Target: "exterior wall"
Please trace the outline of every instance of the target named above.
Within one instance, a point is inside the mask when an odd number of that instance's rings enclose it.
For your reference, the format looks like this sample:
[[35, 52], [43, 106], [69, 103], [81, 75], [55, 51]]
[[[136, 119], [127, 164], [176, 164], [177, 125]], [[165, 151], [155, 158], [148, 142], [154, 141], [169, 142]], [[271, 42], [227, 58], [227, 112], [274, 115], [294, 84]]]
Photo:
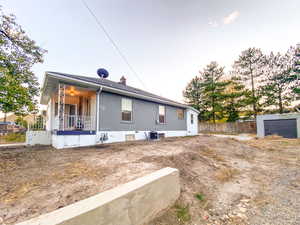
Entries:
[[[95, 135], [59, 135], [53, 134], [52, 137], [52, 144], [56, 149], [69, 148], [77, 147], [92, 146], [97, 144], [101, 144], [100, 138], [103, 134], [107, 134], [108, 139], [102, 143], [126, 142], [126, 135], [134, 135], [134, 140], [146, 140], [146, 136], [145, 132], [146, 132], [148, 136], [150, 131], [100, 131]], [[167, 137], [175, 137], [186, 136], [188, 131], [184, 130], [180, 130], [182, 131], [161, 131], [158, 133], [164, 133], [166, 138]]]
[[288, 113], [286, 114], [274, 114], [262, 115], [258, 115], [256, 119], [257, 131], [257, 136], [259, 137], [263, 137], [265, 136], [264, 129], [264, 120], [270, 120], [287, 119], [296, 119], [297, 121], [297, 135], [299, 139], [300, 137], [300, 114], [298, 113]]
[[15, 225], [141, 225], [149, 223], [153, 219], [163, 210], [173, 205], [180, 195], [179, 170], [171, 168], [165, 168], [130, 182], [75, 203], [65, 207], [18, 224]]
[[[197, 114], [194, 110], [188, 109], [187, 110], [186, 116], [187, 130], [187, 135], [197, 135], [198, 133], [198, 112]], [[191, 122], [191, 115], [193, 115], [193, 125]]]
[[52, 137], [52, 145], [57, 149], [67, 148], [78, 147], [91, 146], [96, 144], [96, 135], [59, 135], [53, 134]]
[[157, 124], [158, 116], [158, 107], [160, 104], [143, 100], [132, 98], [132, 105], [133, 109], [132, 116], [132, 122], [125, 122], [121, 121], [121, 102], [122, 96], [120, 95], [105, 92], [101, 92], [100, 97], [100, 116], [99, 123], [100, 131], [136, 131], [153, 130], [157, 131], [180, 130], [187, 130], [186, 119], [186, 109], [185, 112], [185, 118], [182, 120], [178, 119], [176, 110], [180, 108], [166, 105], [166, 124]]
[[[135, 138], [135, 140], [146, 140], [146, 132], [148, 136], [150, 131], [100, 131], [98, 132], [97, 133], [97, 139], [96, 137], [97, 144], [100, 144], [101, 143], [100, 139], [101, 135], [106, 134], [108, 138], [104, 143], [122, 142], [126, 141], [126, 135], [130, 134], [132, 135], [133, 134]], [[187, 135], [187, 131], [185, 130], [178, 131], [180, 130], [176, 131], [161, 131], [158, 133], [164, 133], [165, 135], [165, 137], [176, 137], [185, 136]]]
[[51, 131], [27, 131], [26, 134], [26, 144], [29, 145], [50, 145], [52, 142]]

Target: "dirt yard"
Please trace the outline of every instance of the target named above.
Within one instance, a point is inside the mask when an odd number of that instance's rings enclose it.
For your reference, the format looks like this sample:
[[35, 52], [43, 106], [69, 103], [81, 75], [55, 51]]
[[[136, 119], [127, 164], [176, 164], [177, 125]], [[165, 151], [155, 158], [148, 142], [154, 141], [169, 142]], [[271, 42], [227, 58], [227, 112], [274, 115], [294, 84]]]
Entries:
[[210, 225], [242, 224], [261, 225], [300, 225], [300, 140], [291, 140], [274, 137], [257, 140], [239, 141], [228, 138], [221, 138], [205, 135], [195, 137], [173, 138], [155, 142], [137, 142], [103, 145], [98, 147], [60, 150], [55, 150], [49, 147], [9, 149], [0, 150], [0, 223], [13, 224], [54, 210], [147, 174], [156, 170], [168, 166], [180, 169], [181, 189], [181, 196], [174, 206], [160, 215], [148, 225], [179, 225], [184, 224], [199, 225], [203, 224]]

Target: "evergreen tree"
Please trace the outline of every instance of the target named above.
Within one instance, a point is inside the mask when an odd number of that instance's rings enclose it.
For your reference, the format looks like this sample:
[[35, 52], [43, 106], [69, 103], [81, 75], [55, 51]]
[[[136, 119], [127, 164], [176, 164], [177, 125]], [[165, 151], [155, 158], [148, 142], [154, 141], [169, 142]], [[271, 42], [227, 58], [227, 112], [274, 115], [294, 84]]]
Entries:
[[292, 79], [294, 83], [293, 90], [295, 94], [300, 95], [300, 44], [297, 44], [296, 48], [293, 49], [291, 46], [291, 50], [294, 54], [294, 66], [293, 68], [294, 72], [292, 78]]
[[256, 91], [259, 86], [260, 86], [259, 83], [264, 72], [266, 62], [265, 57], [261, 51], [260, 49], [254, 48], [249, 48], [241, 53], [238, 60], [234, 62], [234, 69], [236, 74], [245, 82], [245, 86], [250, 86], [251, 88], [251, 100], [253, 111], [255, 118], [260, 109], [259, 101], [261, 97]]
[[226, 114], [227, 120], [225, 121], [229, 122], [233, 122], [237, 121], [240, 117], [241, 112], [245, 112], [247, 107], [251, 102], [251, 91], [245, 88], [245, 86], [238, 77], [234, 76], [233, 75], [229, 81], [228, 80], [228, 85], [225, 90], [225, 99], [224, 106]]
[[34, 64], [43, 62], [43, 55], [45, 51], [36, 45], [35, 42], [28, 37], [23, 29], [17, 23], [14, 15], [4, 15], [0, 4], [0, 111], [4, 112], [5, 116], [9, 112], [13, 112], [16, 114], [25, 114], [36, 110], [37, 102], [36, 98], [39, 91], [37, 79], [31, 70], [31, 69]]
[[265, 77], [264, 84], [261, 88], [261, 92], [264, 101], [264, 105], [268, 107], [273, 106], [277, 106], [279, 113], [283, 114], [284, 110], [284, 106], [289, 106], [294, 96], [292, 92], [291, 79], [293, 71], [293, 59], [294, 57], [290, 50], [286, 54], [282, 55], [278, 52], [276, 55], [272, 52], [267, 58], [266, 76]]
[[203, 91], [202, 79], [199, 77], [197, 76], [191, 80], [188, 84], [184, 91], [183, 90], [183, 95], [187, 104], [198, 110], [200, 112], [199, 115], [199, 119], [202, 120], [204, 119], [205, 111], [205, 110], [202, 99], [202, 89]]
[[224, 68], [219, 66], [216, 62], [212, 62], [205, 67], [203, 71], [200, 71], [200, 75], [192, 80], [188, 85], [183, 93], [187, 103], [195, 106], [195, 108], [199, 109], [201, 113], [200, 112], [199, 119], [202, 120], [207, 120], [207, 121], [211, 120], [215, 123], [217, 119], [223, 118], [224, 109], [223, 104], [225, 97], [223, 93], [226, 86], [228, 82], [221, 81], [224, 75]]

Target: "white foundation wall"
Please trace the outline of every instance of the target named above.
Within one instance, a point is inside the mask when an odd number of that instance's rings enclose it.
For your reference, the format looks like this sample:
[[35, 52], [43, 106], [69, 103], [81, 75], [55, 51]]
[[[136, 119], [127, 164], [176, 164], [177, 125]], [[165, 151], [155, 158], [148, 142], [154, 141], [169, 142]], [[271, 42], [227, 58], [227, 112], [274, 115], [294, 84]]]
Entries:
[[[146, 138], [146, 132], [148, 136], [150, 131], [101, 131], [97, 132], [97, 144], [101, 143], [100, 139], [101, 135], [107, 134], [108, 140], [104, 141], [104, 143], [122, 142], [126, 141], [126, 135], [133, 135], [135, 136], [135, 140], [145, 140]], [[165, 135], [165, 137], [174, 137], [187, 136], [187, 131], [185, 130], [182, 130], [178, 131], [156, 131], [159, 133], [164, 133]]]
[[57, 135], [53, 134], [52, 137], [52, 146], [58, 149], [67, 148], [78, 147], [91, 146], [96, 144], [96, 135]]
[[[58, 149], [77, 147], [92, 146], [97, 144], [101, 144], [100, 137], [105, 134], [108, 138], [109, 139], [103, 142], [104, 143], [125, 142], [126, 140], [126, 135], [134, 135], [134, 139], [137, 140], [145, 140], [146, 138], [145, 132], [148, 136], [150, 131], [100, 131], [95, 135], [57, 135], [53, 134], [52, 137], [52, 146]], [[164, 133], [166, 138], [167, 137], [174, 137], [187, 136], [187, 132], [186, 130], [182, 130], [180, 131], [160, 131], [157, 133]]]
[[47, 131], [48, 130], [44, 131], [27, 131], [26, 134], [26, 144], [29, 145], [51, 145], [52, 139], [51, 135], [51, 131]]

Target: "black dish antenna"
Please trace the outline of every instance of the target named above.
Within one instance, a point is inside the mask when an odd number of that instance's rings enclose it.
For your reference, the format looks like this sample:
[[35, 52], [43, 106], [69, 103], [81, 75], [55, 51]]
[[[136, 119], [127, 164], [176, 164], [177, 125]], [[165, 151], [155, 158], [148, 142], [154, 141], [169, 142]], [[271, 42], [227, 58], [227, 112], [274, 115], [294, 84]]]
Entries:
[[109, 76], [109, 72], [105, 69], [103, 68], [99, 68], [97, 71], [98, 76], [102, 79], [105, 78], [107, 78]]

